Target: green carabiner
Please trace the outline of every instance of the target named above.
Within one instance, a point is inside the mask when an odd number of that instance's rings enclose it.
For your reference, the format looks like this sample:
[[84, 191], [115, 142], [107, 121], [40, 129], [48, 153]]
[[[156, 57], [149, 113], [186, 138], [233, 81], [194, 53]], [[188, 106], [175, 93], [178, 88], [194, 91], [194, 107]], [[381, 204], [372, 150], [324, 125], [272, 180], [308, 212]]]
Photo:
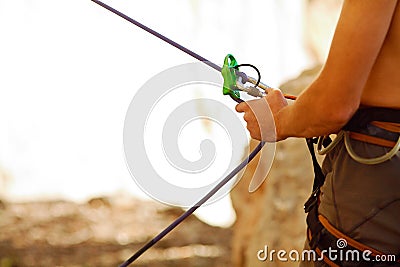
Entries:
[[223, 66], [221, 72], [222, 75], [224, 80], [223, 89], [223, 94], [226, 95], [230, 95], [235, 98], [240, 98], [240, 92], [236, 89], [236, 83], [237, 77], [236, 72], [237, 62], [233, 55], [229, 54], [225, 57]]

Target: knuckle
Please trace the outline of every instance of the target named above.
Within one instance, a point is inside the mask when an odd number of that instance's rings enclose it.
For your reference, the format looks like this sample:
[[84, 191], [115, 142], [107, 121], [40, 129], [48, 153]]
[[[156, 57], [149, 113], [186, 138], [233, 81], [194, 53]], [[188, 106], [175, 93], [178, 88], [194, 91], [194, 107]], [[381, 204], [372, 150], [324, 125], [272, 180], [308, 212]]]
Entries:
[[238, 103], [235, 107], [235, 110], [238, 112], [243, 112], [244, 108], [241, 102], [239, 105]]
[[258, 134], [252, 133], [250, 135], [252, 139], [260, 140], [260, 138]]

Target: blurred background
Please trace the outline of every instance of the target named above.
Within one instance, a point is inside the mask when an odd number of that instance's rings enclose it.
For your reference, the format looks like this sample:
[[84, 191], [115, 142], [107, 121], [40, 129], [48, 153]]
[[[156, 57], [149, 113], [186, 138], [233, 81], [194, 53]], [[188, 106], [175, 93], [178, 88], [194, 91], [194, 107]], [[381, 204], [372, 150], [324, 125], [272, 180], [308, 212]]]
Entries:
[[[133, 181], [126, 166], [123, 152], [122, 135], [125, 113], [134, 94], [147, 80], [167, 68], [195, 61], [191, 57], [139, 29], [88, 0], [0, 0], [0, 258], [0, 266], [108, 266], [118, 264], [182, 213], [180, 209], [163, 205], [144, 194]], [[260, 69], [263, 81], [273, 87], [278, 87], [300, 75], [303, 71], [321, 65], [325, 59], [341, 4], [341, 0], [219, 0], [179, 0], [161, 1], [107, 0], [108, 4], [137, 20], [220, 65], [227, 53], [233, 53], [240, 63], [252, 63]], [[235, 221], [239, 215], [232, 207], [231, 200], [229, 196], [201, 209], [170, 236], [141, 258], [137, 266], [232, 266], [232, 239]], [[290, 86], [296, 93], [303, 84]], [[226, 104], [235, 107], [228, 98]], [[308, 75], [306, 84], [312, 80]]]

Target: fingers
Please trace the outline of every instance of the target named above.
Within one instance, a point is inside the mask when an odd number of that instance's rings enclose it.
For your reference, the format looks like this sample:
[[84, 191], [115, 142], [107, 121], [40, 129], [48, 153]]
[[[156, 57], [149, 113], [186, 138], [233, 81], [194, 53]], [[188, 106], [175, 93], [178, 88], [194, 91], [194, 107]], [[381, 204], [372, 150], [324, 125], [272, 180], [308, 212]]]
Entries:
[[246, 112], [245, 113], [243, 116], [243, 119], [247, 122], [251, 121], [254, 116], [252, 113]]
[[246, 123], [246, 127], [250, 134], [251, 138], [259, 140], [261, 140], [261, 134], [259, 126], [258, 121], [255, 114], [254, 113], [254, 106], [257, 106], [257, 103], [262, 99], [254, 99], [256, 100], [252, 100], [238, 104], [235, 108], [237, 112], [242, 113], [243, 113], [243, 118]]
[[273, 87], [269, 87], [264, 91], [268, 94], [266, 95], [283, 95], [281, 90], [279, 89], [271, 88]]
[[274, 90], [278, 90], [280, 89], [275, 89], [271, 87], [267, 86], [267, 88], [265, 90], [266, 93], [269, 94], [273, 92]]
[[246, 102], [242, 102], [242, 103], [237, 104], [235, 108], [235, 109], [237, 112], [241, 113], [245, 112], [248, 108], [248, 104]]
[[248, 123], [253, 120], [254, 116], [253, 112], [248, 112], [252, 110], [247, 102], [243, 102], [235, 106], [236, 111], [240, 113], [244, 113], [243, 117], [244, 121], [246, 121]]

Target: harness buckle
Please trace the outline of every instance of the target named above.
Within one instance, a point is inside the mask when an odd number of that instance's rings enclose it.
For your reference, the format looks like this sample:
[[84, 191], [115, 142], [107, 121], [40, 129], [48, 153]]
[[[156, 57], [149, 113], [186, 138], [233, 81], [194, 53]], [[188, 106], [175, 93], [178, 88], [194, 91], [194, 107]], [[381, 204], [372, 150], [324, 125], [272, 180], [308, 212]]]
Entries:
[[311, 195], [305, 203], [304, 205], [304, 209], [305, 213], [306, 213], [310, 212], [313, 207], [317, 205], [318, 201], [318, 197], [320, 192], [320, 188], [319, 187], [313, 191]]

